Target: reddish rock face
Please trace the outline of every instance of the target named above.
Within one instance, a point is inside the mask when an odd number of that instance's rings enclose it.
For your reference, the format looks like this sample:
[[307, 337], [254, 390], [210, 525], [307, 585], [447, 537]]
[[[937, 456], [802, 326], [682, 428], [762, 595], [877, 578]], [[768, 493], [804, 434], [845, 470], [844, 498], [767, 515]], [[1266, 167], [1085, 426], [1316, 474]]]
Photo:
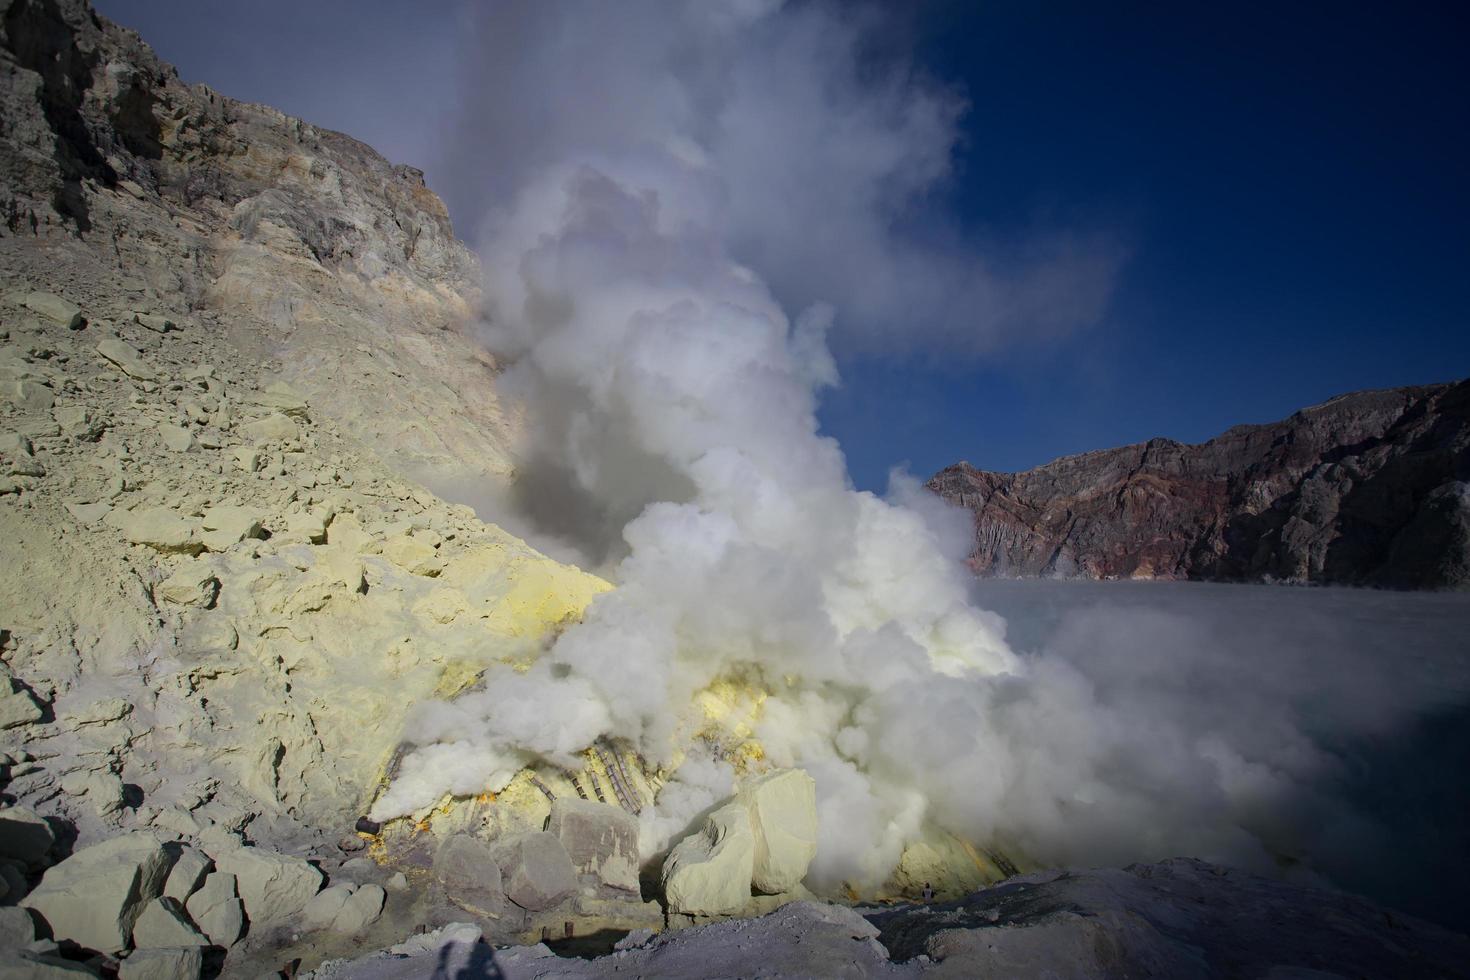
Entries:
[[942, 470], [927, 483], [932, 492], [973, 511], [975, 540], [970, 562], [976, 573], [989, 575], [1309, 582], [1417, 588], [1470, 587], [1470, 382], [1346, 394], [1276, 423], [1236, 427], [1201, 445], [1164, 440], [1071, 456], [1022, 473], [991, 473], [960, 463]]

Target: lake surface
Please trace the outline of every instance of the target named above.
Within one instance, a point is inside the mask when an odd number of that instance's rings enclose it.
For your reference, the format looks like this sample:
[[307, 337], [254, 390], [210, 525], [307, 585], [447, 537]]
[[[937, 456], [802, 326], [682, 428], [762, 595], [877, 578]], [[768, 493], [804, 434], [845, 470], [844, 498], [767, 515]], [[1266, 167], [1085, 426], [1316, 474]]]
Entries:
[[[1147, 860], [1175, 855], [1151, 852], [1183, 839], [1169, 830], [1183, 814], [1198, 814], [1198, 793], [1219, 791], [1230, 801], [1209, 812], [1241, 829], [1275, 858], [1280, 873], [1330, 883], [1462, 931], [1470, 909], [1463, 884], [1470, 879], [1470, 594], [1387, 592], [1349, 589], [1180, 583], [981, 580], [973, 586], [976, 604], [1005, 616], [1012, 648], [1037, 664], [1065, 663], [1084, 676], [1092, 691], [1095, 730], [1119, 736], [1132, 754], [1103, 777], [1134, 787], [1158, 772], [1151, 752], [1198, 744], [1201, 758], [1229, 760], [1200, 780], [1150, 789], [1158, 827], [1145, 818], [1128, 853]], [[1110, 863], [1118, 849], [1100, 846], [1097, 863]], [[1230, 852], [1198, 856], [1230, 861]]]

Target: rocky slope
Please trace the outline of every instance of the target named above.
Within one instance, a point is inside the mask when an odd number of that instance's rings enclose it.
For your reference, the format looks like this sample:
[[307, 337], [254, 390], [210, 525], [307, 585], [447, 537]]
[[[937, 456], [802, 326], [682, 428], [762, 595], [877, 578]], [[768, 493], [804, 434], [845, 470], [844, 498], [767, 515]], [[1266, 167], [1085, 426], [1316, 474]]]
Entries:
[[1185, 579], [1347, 584], [1411, 588], [1463, 588], [1470, 584], [1470, 380], [1456, 383], [1349, 394], [1306, 409], [1277, 423], [1236, 427], [1201, 445], [1186, 445], [1164, 439], [1060, 459], [1023, 473], [988, 473], [961, 462], [930, 479], [929, 489], [974, 513], [974, 544], [970, 560], [977, 573], [1006, 576]]
[[678, 978], [694, 976], [984, 978], [1023, 980], [1030, 978], [1269, 978], [1273, 980], [1348, 977], [1454, 978], [1470, 976], [1470, 939], [1342, 894], [1281, 884], [1188, 859], [1124, 869], [1027, 875], [945, 904], [900, 906], [882, 911], [797, 902], [757, 920], [731, 922], [657, 936], [635, 932], [619, 942], [615, 952], [590, 960], [558, 958], [548, 944], [499, 950], [483, 943], [473, 928], [457, 927], [411, 941], [372, 956], [327, 964], [309, 976], [322, 980], [405, 980], [438, 976], [555, 980], [624, 976]]
[[352, 138], [185, 82], [132, 32], [99, 18], [82, 0], [3, 0], [0, 15], [0, 261], [10, 278], [44, 282], [62, 295], [108, 297], [109, 307], [88, 311], [99, 318], [116, 308], [185, 315], [310, 398], [317, 413], [335, 420], [394, 466], [435, 483], [464, 485], [508, 470], [510, 424], [493, 393], [494, 361], [460, 329], [478, 301], [477, 259], [453, 235], [445, 208], [412, 167], [394, 165]]

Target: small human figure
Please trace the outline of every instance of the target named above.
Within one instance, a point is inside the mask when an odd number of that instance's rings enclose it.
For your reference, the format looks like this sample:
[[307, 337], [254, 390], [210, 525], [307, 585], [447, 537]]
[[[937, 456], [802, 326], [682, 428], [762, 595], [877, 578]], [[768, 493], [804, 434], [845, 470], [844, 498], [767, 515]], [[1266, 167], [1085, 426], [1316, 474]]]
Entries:
[[934, 890], [931, 883], [926, 882], [923, 888], [922, 896], [925, 902], [929, 902], [933, 900], [934, 894]]

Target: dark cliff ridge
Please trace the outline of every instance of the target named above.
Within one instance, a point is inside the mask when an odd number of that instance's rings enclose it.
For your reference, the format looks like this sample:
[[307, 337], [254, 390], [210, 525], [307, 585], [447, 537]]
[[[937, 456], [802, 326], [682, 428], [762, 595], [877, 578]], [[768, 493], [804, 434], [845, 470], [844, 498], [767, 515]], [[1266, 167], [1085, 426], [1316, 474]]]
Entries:
[[1072, 456], [1020, 473], [988, 473], [963, 462], [946, 468], [928, 482], [929, 489], [973, 512], [975, 540], [969, 563], [978, 574], [1021, 577], [1140, 578], [1340, 584], [1408, 588], [1470, 588], [1470, 379], [1460, 382], [1346, 394], [1271, 424], [1238, 426], [1205, 443], [1190, 446], [1166, 439]]

